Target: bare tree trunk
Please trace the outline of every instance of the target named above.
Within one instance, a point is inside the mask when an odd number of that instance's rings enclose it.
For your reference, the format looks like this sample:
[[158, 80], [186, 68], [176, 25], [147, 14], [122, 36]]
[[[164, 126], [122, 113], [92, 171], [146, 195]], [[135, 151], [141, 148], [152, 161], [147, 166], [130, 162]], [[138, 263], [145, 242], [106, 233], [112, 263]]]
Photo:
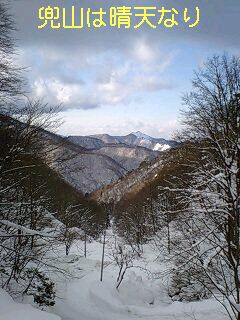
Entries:
[[86, 259], [87, 255], [87, 236], [85, 231], [84, 238], [84, 256]]
[[101, 271], [100, 280], [102, 283], [103, 279], [103, 274], [104, 264], [105, 248], [106, 233], [106, 229], [104, 230], [103, 241], [102, 256], [101, 267]]
[[171, 243], [170, 232], [169, 222], [168, 221], [167, 228], [167, 237], [168, 241], [167, 239], [168, 243], [168, 252], [170, 255], [171, 250], [171, 246], [170, 248]]
[[116, 287], [116, 289], [120, 289], [119, 288], [124, 278], [126, 272], [129, 267], [127, 265], [124, 270], [121, 274], [120, 279], [119, 277], [119, 281]]

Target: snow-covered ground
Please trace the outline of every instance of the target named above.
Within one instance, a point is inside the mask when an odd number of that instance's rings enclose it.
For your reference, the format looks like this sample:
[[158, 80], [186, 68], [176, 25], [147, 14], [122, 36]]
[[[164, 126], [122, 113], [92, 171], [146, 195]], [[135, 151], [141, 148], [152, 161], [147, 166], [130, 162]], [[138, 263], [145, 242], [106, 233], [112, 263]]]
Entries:
[[[59, 316], [62, 320], [128, 320], [133, 319], [156, 320], [192, 320], [224, 320], [228, 319], [225, 310], [213, 299], [205, 300], [197, 302], [173, 302], [169, 297], [167, 293], [167, 278], [155, 275], [167, 268], [156, 257], [154, 250], [151, 246], [145, 246], [142, 258], [134, 260], [134, 267], [127, 270], [126, 274], [122, 283], [118, 290], [116, 288], [116, 280], [118, 272], [118, 268], [113, 261], [111, 253], [114, 245], [114, 238], [110, 236], [107, 239], [104, 274], [103, 275], [103, 282], [100, 282], [100, 272], [102, 248], [102, 244], [96, 241], [88, 244], [88, 251], [87, 258], [83, 258], [83, 243], [79, 242], [74, 245], [69, 256], [65, 256], [63, 247], [51, 254], [55, 265], [65, 270], [67, 275], [62, 273], [54, 272], [51, 275], [52, 280], [56, 282], [57, 292], [56, 305], [51, 309], [47, 309], [48, 313], [35, 309], [30, 305], [15, 303], [4, 291], [0, 291], [0, 320], [59, 320]], [[25, 299], [24, 302], [31, 302]]]
[[13, 301], [9, 294], [7, 294], [4, 290], [0, 289], [0, 320], [60, 320], [60, 319], [57, 315], [47, 313], [37, 309], [28, 304], [17, 303]]

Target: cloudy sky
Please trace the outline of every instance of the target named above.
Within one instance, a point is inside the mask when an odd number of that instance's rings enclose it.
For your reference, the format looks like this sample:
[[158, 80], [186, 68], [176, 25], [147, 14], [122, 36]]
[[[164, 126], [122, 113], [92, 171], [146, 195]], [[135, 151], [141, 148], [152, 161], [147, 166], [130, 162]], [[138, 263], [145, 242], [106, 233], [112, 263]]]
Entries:
[[[179, 112], [182, 107], [181, 96], [191, 89], [191, 82], [193, 71], [202, 66], [207, 57], [225, 52], [240, 55], [240, 0], [232, 0], [114, 0], [37, 0], [10, 0], [10, 4], [19, 30], [17, 34], [19, 54], [18, 59], [20, 64], [27, 67], [28, 91], [32, 96], [41, 98], [52, 104], [62, 104], [63, 108], [61, 115], [65, 122], [59, 129], [60, 134], [71, 135], [85, 135], [97, 133], [124, 134], [139, 130], [156, 137], [170, 137], [179, 124]], [[119, 29], [108, 26], [98, 29], [84, 27], [80, 29], [52, 29], [48, 27], [37, 29], [43, 22], [38, 19], [38, 9], [49, 5], [64, 8], [68, 14], [73, 4], [77, 8], [91, 8], [94, 12], [101, 7], [108, 12], [110, 6], [156, 6], [159, 10], [163, 6], [170, 9], [173, 7], [179, 11], [179, 15], [176, 19], [180, 24], [171, 30], [159, 25], [155, 30], [145, 24], [141, 28]], [[196, 19], [196, 5], [200, 8], [200, 24], [195, 28], [190, 28], [183, 21], [183, 8], [188, 8], [189, 15], [192, 19], [189, 23]], [[132, 16], [132, 25], [137, 24], [140, 18]]]

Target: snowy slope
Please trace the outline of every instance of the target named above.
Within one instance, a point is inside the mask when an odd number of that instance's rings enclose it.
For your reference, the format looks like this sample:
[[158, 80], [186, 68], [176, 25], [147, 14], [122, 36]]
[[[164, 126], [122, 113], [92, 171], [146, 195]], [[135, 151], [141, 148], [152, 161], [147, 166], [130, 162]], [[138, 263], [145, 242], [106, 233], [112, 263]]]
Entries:
[[13, 301], [13, 300], [7, 292], [2, 289], [0, 289], [0, 320], [60, 320], [60, 317], [56, 315], [45, 312], [37, 309], [28, 304], [17, 303]]
[[143, 146], [150, 149], [157, 151], [165, 151], [176, 145], [176, 142], [170, 140], [166, 140], [161, 138], [154, 138], [147, 135], [139, 131], [132, 133], [136, 138], [134, 142], [134, 144], [139, 146]]
[[158, 143], [154, 146], [153, 150], [156, 151], [161, 151], [163, 152], [168, 150], [172, 147], [168, 144], [162, 144]]
[[70, 320], [138, 320], [142, 319], [147, 320], [185, 320], [189, 319], [202, 320], [227, 320], [228, 318], [223, 308], [213, 299], [205, 300], [197, 302], [186, 302], [172, 301], [168, 294], [168, 284], [166, 278], [162, 276], [154, 276], [161, 272], [166, 271], [167, 266], [157, 254], [150, 245], [145, 245], [144, 248], [143, 256], [133, 261], [133, 267], [128, 270], [121, 285], [117, 291], [116, 286], [116, 280], [119, 269], [112, 260], [112, 251], [114, 247], [115, 238], [111, 232], [107, 232], [107, 239], [105, 261], [105, 266], [103, 276], [103, 282], [99, 282], [102, 250], [102, 244], [96, 240], [87, 245], [87, 258], [81, 257], [81, 250], [83, 243], [79, 242], [72, 249], [72, 254], [68, 257], [64, 256], [64, 250], [57, 252], [57, 256], [58, 265], [69, 272], [74, 276], [66, 281], [56, 276], [55, 281], [57, 284], [57, 301], [53, 311], [63, 319]]
[[[66, 256], [64, 246], [61, 246], [49, 253], [49, 259], [66, 273], [55, 272], [51, 273], [51, 279], [56, 285], [56, 305], [50, 309], [54, 314], [39, 310], [29, 304], [17, 303], [4, 291], [0, 289], [0, 320], [123, 320], [192, 320], [229, 320], [226, 312], [216, 300], [211, 299], [194, 302], [188, 302], [172, 301], [168, 294], [168, 284], [167, 277], [162, 275], [166, 272], [167, 265], [151, 245], [144, 245], [142, 257], [134, 259], [132, 267], [128, 269], [121, 285], [117, 291], [116, 286], [116, 281], [119, 269], [112, 259], [112, 251], [114, 247], [115, 238], [112, 232], [108, 230], [103, 278], [103, 282], [99, 282], [102, 250], [102, 242], [96, 241], [87, 244], [87, 258], [82, 257], [82, 250], [84, 243], [80, 240], [72, 247], [70, 256]], [[28, 296], [23, 299], [28, 301]]]
[[[47, 264], [43, 269], [50, 270], [49, 265], [57, 265], [58, 269], [49, 273], [50, 280], [55, 283], [56, 295], [56, 304], [49, 309], [52, 313], [44, 312], [34, 308], [36, 304], [26, 295], [20, 298], [22, 302], [31, 302], [33, 306], [25, 303], [17, 303], [4, 291], [0, 289], [0, 320], [114, 320], [161, 320], [228, 320], [229, 318], [221, 304], [212, 298], [192, 302], [184, 301], [177, 301], [170, 298], [169, 293], [169, 281], [170, 277], [169, 270], [173, 262], [167, 258], [165, 250], [159, 251], [155, 241], [150, 241], [142, 246], [142, 256], [134, 255], [121, 283], [120, 287], [116, 289], [119, 266], [113, 258], [118, 244], [124, 245], [124, 241], [111, 228], [106, 231], [106, 239], [103, 276], [104, 281], [100, 282], [100, 275], [103, 244], [103, 237], [87, 243], [87, 258], [83, 256], [84, 241], [77, 240], [72, 247], [69, 256], [66, 256], [64, 242], [54, 246], [47, 253]], [[123, 252], [132, 252], [133, 248], [125, 243]], [[54, 219], [53, 232], [56, 232], [58, 221]], [[222, 296], [218, 296], [219, 301], [223, 302]]]

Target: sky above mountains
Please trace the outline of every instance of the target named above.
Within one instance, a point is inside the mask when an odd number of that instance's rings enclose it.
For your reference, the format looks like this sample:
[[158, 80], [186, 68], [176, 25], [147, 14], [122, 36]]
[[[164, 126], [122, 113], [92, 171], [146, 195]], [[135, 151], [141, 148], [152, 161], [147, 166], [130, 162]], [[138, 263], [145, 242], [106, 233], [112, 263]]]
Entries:
[[[182, 94], [191, 89], [191, 80], [193, 76], [193, 70], [201, 67], [206, 59], [216, 53], [220, 54], [224, 52], [239, 55], [240, 51], [240, 4], [239, 0], [147, 0], [106, 1], [101, 0], [85, 1], [41, 0], [37, 1], [23, 0], [11, 0], [10, 4], [19, 30], [16, 35], [19, 53], [17, 58], [20, 64], [27, 67], [28, 89], [32, 96], [39, 97], [53, 104], [62, 104], [63, 108], [62, 117], [65, 122], [59, 129], [60, 134], [73, 135], [86, 135], [106, 132], [115, 135], [120, 135], [139, 130], [152, 136], [169, 138], [179, 126], [179, 120]], [[48, 27], [39, 30], [37, 25], [42, 24], [38, 17], [38, 8], [49, 5], [64, 7], [70, 12], [72, 5], [96, 10], [101, 7], [108, 10], [110, 6], [153, 6], [170, 8], [174, 7], [181, 13], [187, 6], [190, 16], [195, 17], [195, 7], [199, 6], [201, 14], [200, 23], [196, 28], [188, 28], [187, 24], [179, 23], [179, 26], [172, 29], [161, 27], [154, 29], [145, 24], [141, 28], [119, 29], [107, 27], [99, 29], [87, 28], [73, 30], [69, 29], [52, 29]], [[133, 21], [138, 18], [134, 16]]]

